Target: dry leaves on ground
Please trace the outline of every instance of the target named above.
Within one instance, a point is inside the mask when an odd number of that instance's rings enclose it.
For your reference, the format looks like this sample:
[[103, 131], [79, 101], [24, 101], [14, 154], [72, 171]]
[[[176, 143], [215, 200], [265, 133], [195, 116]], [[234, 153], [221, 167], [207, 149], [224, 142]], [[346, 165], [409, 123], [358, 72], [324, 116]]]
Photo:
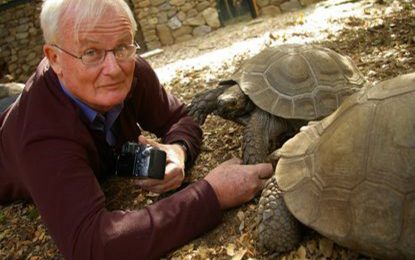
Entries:
[[[229, 78], [243, 61], [265, 47], [293, 41], [319, 43], [351, 57], [370, 82], [376, 82], [415, 70], [415, 4], [411, 1], [366, 0], [364, 1], [322, 2], [318, 7], [333, 13], [334, 8], [352, 9], [358, 7], [358, 12], [347, 16], [345, 11], [336, 13], [337, 17], [329, 19], [329, 24], [325, 28], [320, 24], [312, 23], [313, 28], [321, 27], [317, 33], [305, 28], [312, 20], [313, 9], [283, 15], [279, 18], [263, 18], [247, 23], [232, 25], [197, 40], [164, 48], [163, 54], [149, 58], [150, 63], [161, 71], [170, 73], [168, 78], [160, 75], [166, 88], [188, 104], [194, 94], [208, 88], [214, 88], [219, 80]], [[278, 257], [282, 259], [361, 259], [365, 258], [357, 253], [341, 247], [312, 231], [307, 231], [302, 242], [296, 249], [280, 257], [268, 252], [260, 252], [256, 247], [255, 238], [257, 197], [249, 203], [225, 213], [223, 222], [218, 227], [169, 254], [166, 259], [273, 259]], [[0, 206], [0, 259], [62, 259], [55, 245], [36, 210], [32, 204], [17, 202], [7, 206]], [[236, 124], [210, 115], [203, 126], [204, 135], [202, 151], [193, 168], [188, 183], [201, 179], [213, 168], [221, 162], [234, 156], [241, 157], [241, 144], [243, 128]], [[171, 194], [160, 195], [141, 191], [128, 179], [115, 178], [103, 184], [107, 200], [107, 209], [139, 209]], [[230, 48], [221, 54], [231, 56], [219, 61], [206, 64], [209, 52], [225, 47]], [[198, 57], [202, 57], [202, 65], [168, 66], [175, 61], [192, 61]]]

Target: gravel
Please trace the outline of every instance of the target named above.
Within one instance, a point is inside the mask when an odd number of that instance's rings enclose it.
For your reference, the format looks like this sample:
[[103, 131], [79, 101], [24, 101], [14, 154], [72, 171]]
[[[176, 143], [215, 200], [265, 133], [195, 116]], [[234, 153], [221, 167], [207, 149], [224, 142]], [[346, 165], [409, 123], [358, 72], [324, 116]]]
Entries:
[[[209, 34], [191, 41], [163, 48], [159, 54], [146, 58], [155, 69], [166, 89], [178, 96], [184, 102], [189, 103], [196, 92], [216, 86], [219, 80], [229, 78], [244, 60], [254, 55], [266, 47], [287, 43], [317, 43], [335, 50], [351, 57], [368, 80], [375, 83], [382, 80], [413, 71], [415, 64], [415, 7], [413, 2], [402, 0], [397, 1], [381, 0], [326, 1], [295, 12], [283, 14], [277, 17], [266, 17], [227, 26]], [[250, 202], [226, 212], [222, 223], [216, 228], [167, 255], [166, 259], [339, 259], [368, 259], [368, 257], [340, 246], [310, 230], [305, 231], [304, 238], [300, 245], [292, 251], [280, 256], [258, 250], [256, 244], [255, 229], [256, 210], [259, 197]], [[26, 202], [16, 202], [10, 205], [0, 207], [0, 259], [63, 259], [56, 247], [34, 205]], [[186, 184], [202, 179], [209, 171], [221, 162], [232, 157], [241, 157], [241, 144], [243, 127], [215, 116], [209, 116], [202, 128], [204, 132], [202, 151], [191, 171], [191, 177], [186, 180]], [[171, 194], [160, 195], [143, 191], [135, 186], [131, 180], [115, 178], [103, 184], [108, 209], [139, 209]]]

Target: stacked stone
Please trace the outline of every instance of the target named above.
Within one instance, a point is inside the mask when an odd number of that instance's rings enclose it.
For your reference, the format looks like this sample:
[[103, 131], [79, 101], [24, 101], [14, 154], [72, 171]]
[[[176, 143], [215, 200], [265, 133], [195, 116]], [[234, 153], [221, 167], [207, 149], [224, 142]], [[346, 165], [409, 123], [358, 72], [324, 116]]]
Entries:
[[11, 74], [15, 81], [25, 82], [32, 73], [43, 56], [42, 51], [43, 39], [39, 21], [39, 8], [42, 1], [38, 0], [31, 3], [23, 4], [4, 11], [0, 12], [0, 78], [6, 74]]
[[[176, 43], [180, 43], [205, 34], [217, 29], [221, 26], [217, 9], [216, 0], [131, 0], [134, 6], [134, 11], [146, 45], [149, 50]], [[0, 11], [0, 82], [6, 82], [12, 79], [5, 80], [5, 74], [10, 74], [14, 81], [25, 82], [32, 73], [43, 56], [42, 50], [43, 38], [39, 23], [39, 11], [43, 0], [35, 0], [28, 3], [19, 5], [6, 10]], [[274, 16], [280, 13], [295, 10], [318, 0], [255, 0], [260, 15], [270, 15]]]
[[305, 6], [316, 2], [320, 0], [256, 0], [256, 2], [260, 17], [261, 16], [275, 16], [282, 13], [286, 12], [293, 11], [300, 9]]
[[194, 0], [190, 1], [182, 0], [135, 0], [134, 4], [135, 8], [135, 12], [142, 31], [145, 43], [148, 49], [154, 49], [166, 45], [183, 42], [193, 38], [204, 35], [220, 27], [220, 23], [215, 0]]

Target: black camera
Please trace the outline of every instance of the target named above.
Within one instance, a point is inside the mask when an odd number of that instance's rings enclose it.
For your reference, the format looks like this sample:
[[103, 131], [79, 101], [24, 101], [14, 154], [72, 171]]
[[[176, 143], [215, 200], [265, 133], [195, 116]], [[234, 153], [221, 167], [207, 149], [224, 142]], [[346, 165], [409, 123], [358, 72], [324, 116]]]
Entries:
[[128, 142], [122, 145], [120, 154], [117, 158], [116, 169], [116, 175], [126, 177], [150, 178], [155, 179], [162, 179], [164, 178], [166, 163], [166, 153], [160, 149], [144, 144], [132, 142]]

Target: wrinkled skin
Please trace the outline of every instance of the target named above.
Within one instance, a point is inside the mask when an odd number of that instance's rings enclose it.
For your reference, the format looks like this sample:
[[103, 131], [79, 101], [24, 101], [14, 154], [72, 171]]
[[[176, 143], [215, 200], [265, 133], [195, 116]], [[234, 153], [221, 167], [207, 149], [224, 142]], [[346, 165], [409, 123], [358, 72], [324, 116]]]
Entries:
[[211, 185], [217, 196], [220, 207], [224, 209], [232, 208], [248, 201], [255, 197], [263, 188], [266, 182], [273, 174], [273, 170], [272, 165], [263, 163], [254, 165], [243, 165], [241, 159], [233, 158], [222, 163], [208, 174], [204, 179]]

